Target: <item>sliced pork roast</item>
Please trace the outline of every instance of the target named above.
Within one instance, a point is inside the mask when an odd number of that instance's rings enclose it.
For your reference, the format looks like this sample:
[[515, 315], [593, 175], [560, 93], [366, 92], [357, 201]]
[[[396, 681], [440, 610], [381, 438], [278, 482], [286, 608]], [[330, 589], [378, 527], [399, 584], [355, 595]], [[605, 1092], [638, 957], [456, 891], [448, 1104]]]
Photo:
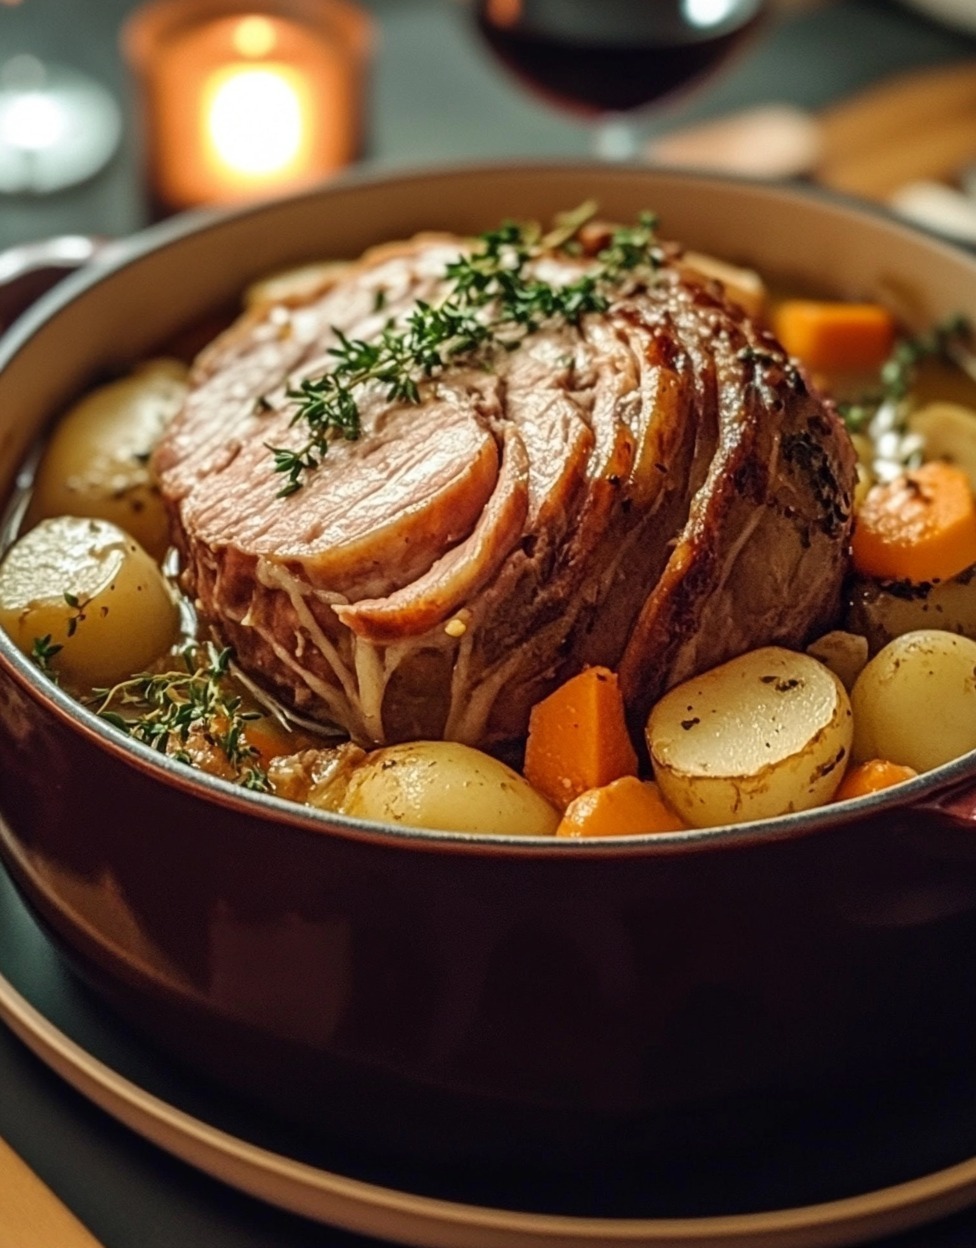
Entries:
[[[419, 402], [390, 401], [379, 385], [363, 390], [360, 438], [336, 441], [300, 490], [284, 498], [268, 447], [301, 446], [302, 430], [291, 427], [295, 385], [332, 367], [338, 333], [368, 341], [421, 300], [443, 298], [445, 266], [470, 245], [459, 239], [428, 235], [373, 251], [357, 263], [329, 272], [319, 288], [290, 303], [258, 306], [209, 347], [196, 363], [188, 402], [156, 451], [155, 468], [172, 512], [185, 583], [205, 623], [251, 676], [305, 715], [341, 726], [361, 745], [437, 736], [500, 749], [524, 736], [530, 708], [560, 681], [589, 663], [617, 668], [635, 723], [667, 687], [749, 648], [774, 643], [799, 646], [835, 621], [848, 552], [855, 458], [842, 424], [772, 340], [712, 283], [670, 258], [652, 282], [632, 285], [606, 309], [535, 331], [516, 350], [498, 352], [492, 366], [453, 366], [423, 382]], [[587, 261], [550, 258], [547, 280], [570, 280]]]

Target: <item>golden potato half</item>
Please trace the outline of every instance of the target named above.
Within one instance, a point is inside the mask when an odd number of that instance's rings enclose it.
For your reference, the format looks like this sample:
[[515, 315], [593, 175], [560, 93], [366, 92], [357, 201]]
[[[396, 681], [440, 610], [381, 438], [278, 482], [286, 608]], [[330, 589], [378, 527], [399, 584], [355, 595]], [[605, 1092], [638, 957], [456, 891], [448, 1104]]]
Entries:
[[848, 695], [837, 675], [811, 656], [776, 647], [767, 647], [745, 654], [674, 688], [659, 701], [649, 717], [646, 736], [656, 779], [668, 803], [693, 827], [708, 827], [759, 820], [814, 807], [830, 800], [843, 775], [851, 750], [852, 714]]
[[39, 646], [50, 654], [50, 668], [80, 692], [113, 684], [141, 670], [167, 651], [178, 635], [179, 615], [175, 597], [156, 563], [132, 537], [108, 521], [79, 517], [57, 517], [41, 522], [12, 545], [0, 566], [0, 625], [24, 653], [37, 655]]

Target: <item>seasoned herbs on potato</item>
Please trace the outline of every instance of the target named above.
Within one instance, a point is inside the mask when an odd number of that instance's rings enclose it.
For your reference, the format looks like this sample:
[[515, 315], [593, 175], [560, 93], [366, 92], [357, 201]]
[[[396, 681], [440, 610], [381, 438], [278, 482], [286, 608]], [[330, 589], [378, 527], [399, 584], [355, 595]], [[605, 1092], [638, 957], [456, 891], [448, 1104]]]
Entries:
[[852, 586], [847, 628], [866, 639], [871, 653], [876, 653], [896, 637], [918, 630], [936, 630], [956, 633], [976, 639], [976, 568], [967, 568], [964, 572], [948, 580], [917, 583], [906, 581], [884, 581], [858, 577]]
[[746, 654], [672, 689], [654, 708], [647, 723], [647, 741], [656, 780], [669, 804], [692, 826], [703, 827], [763, 819], [813, 807], [829, 801], [840, 782], [851, 751], [852, 722], [850, 701], [842, 682], [826, 666], [809, 656], [777, 647], [767, 647]]
[[177, 637], [180, 617], [174, 593], [152, 557], [130, 536], [109, 521], [78, 517], [60, 517], [42, 521], [12, 545], [0, 566], [0, 624], [22, 652], [35, 657], [72, 687], [82, 690], [111, 685], [148, 666], [166, 652]]

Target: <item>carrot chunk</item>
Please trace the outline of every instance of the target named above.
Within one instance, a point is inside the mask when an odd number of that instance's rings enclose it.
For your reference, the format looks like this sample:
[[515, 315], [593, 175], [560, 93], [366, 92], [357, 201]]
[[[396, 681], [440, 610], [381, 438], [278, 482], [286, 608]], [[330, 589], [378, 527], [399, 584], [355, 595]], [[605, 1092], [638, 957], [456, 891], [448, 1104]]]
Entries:
[[932, 461], [906, 472], [892, 482], [877, 484], [868, 491], [858, 509], [852, 541], [854, 567], [865, 575], [885, 579], [901, 579], [918, 583], [951, 578], [976, 562], [976, 503], [967, 474], [959, 468], [943, 461]]
[[788, 353], [815, 372], [850, 372], [873, 371], [879, 368], [890, 354], [895, 339], [895, 323], [892, 314], [878, 304], [807, 300], [784, 300], [775, 310], [773, 316], [774, 332]]
[[290, 730], [272, 716], [264, 716], [246, 723], [244, 730], [244, 736], [247, 744], [257, 752], [259, 765], [266, 766], [274, 757], [295, 753], [322, 744], [310, 734], [300, 730]]
[[849, 768], [835, 794], [833, 800], [838, 801], [860, 797], [875, 793], [917, 776], [918, 772], [910, 767], [879, 759], [874, 759], [853, 765]]
[[637, 756], [626, 726], [623, 702], [616, 674], [605, 667], [588, 667], [566, 682], [531, 710], [523, 773], [528, 782], [562, 811], [574, 797], [587, 790], [601, 787], [623, 776], [637, 774]]
[[687, 826], [666, 804], [656, 783], [652, 781], [642, 781], [629, 774], [601, 787], [587, 790], [571, 801], [556, 831], [557, 836], [577, 838], [643, 834], [684, 830]]

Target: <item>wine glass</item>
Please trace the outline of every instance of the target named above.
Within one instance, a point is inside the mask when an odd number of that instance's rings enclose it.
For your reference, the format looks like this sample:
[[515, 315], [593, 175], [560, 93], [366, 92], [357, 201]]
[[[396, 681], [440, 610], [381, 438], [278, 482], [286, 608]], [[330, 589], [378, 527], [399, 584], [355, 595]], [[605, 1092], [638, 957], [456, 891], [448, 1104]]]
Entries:
[[502, 64], [549, 102], [595, 120], [595, 152], [604, 159], [627, 160], [638, 152], [632, 119], [646, 106], [669, 98], [712, 75], [760, 27], [765, 7], [763, 0], [475, 0], [475, 18], [480, 34]]
[[27, 41], [18, 38], [16, 11], [22, 0], [0, 0], [0, 46], [6, 55], [0, 59], [0, 194], [49, 194], [92, 178], [111, 158], [121, 139], [122, 121], [118, 105], [105, 87], [76, 68], [48, 62], [29, 50], [13, 50]]

